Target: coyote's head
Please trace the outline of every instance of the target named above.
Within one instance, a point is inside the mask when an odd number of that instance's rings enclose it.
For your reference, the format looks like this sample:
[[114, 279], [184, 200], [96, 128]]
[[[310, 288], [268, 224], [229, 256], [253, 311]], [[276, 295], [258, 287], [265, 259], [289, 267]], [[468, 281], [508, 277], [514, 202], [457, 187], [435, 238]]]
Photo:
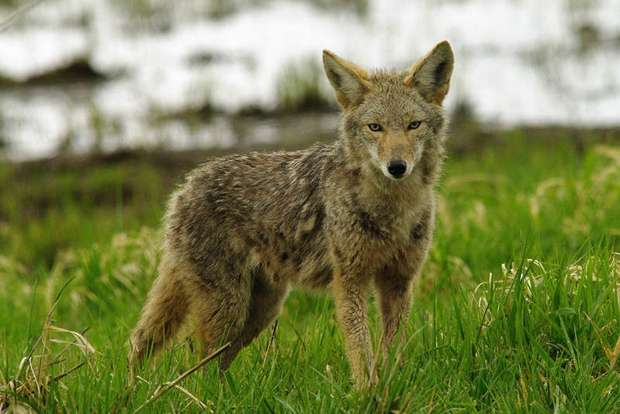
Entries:
[[441, 139], [444, 122], [441, 104], [448, 91], [454, 60], [453, 52], [448, 42], [444, 41], [435, 46], [433, 50], [405, 72], [393, 72], [379, 71], [370, 73], [326, 50], [323, 54], [324, 67], [329, 80], [336, 92], [336, 97], [344, 112], [344, 137], [347, 150], [361, 161], [368, 160], [390, 179], [398, 180], [408, 176], [415, 169], [423, 154], [425, 146]]

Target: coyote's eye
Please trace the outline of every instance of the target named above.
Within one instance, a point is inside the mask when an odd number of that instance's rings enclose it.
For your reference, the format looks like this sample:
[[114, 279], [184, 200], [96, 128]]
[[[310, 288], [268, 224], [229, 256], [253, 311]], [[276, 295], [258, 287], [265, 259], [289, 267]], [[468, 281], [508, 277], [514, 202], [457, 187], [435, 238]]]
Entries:
[[408, 129], [411, 130], [413, 130], [419, 128], [422, 122], [420, 121], [413, 121], [408, 125]]
[[375, 132], [382, 131], [383, 129], [381, 125], [376, 123], [370, 123], [369, 125], [368, 123], [368, 127], [371, 131]]

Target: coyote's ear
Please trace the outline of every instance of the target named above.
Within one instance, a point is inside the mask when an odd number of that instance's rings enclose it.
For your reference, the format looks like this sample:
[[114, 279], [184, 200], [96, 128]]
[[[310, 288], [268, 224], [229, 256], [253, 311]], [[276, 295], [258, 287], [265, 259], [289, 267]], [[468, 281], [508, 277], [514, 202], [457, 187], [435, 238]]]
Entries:
[[359, 104], [362, 100], [365, 93], [370, 89], [371, 85], [368, 80], [368, 76], [365, 70], [337, 56], [328, 50], [323, 50], [323, 61], [326, 74], [332, 86], [335, 90], [337, 100], [342, 107], [345, 108]]
[[436, 45], [433, 50], [410, 68], [405, 79], [405, 84], [417, 89], [424, 99], [435, 104], [441, 105], [448, 91], [454, 64], [454, 55], [451, 46], [446, 40]]

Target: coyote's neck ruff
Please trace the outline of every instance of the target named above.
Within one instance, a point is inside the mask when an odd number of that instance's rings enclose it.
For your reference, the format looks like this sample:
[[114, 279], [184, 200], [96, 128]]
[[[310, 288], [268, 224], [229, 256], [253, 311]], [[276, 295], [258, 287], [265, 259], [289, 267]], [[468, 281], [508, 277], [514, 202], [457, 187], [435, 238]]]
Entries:
[[383, 320], [382, 346], [386, 349], [394, 341], [398, 328], [409, 312], [412, 281], [424, 262], [431, 240], [435, 214], [434, 187], [442, 162], [446, 123], [441, 104], [448, 90], [454, 59], [448, 42], [441, 43], [406, 72], [368, 72], [325, 51], [323, 56], [325, 69], [343, 111], [339, 140], [329, 145], [317, 145], [304, 151], [237, 155], [215, 159], [194, 170], [171, 199], [166, 218], [166, 234], [160, 271], [132, 339], [131, 362], [136, 362], [174, 337], [183, 321], [196, 320], [195, 330], [207, 353], [223, 341], [232, 345], [221, 357], [220, 366], [225, 369], [243, 347], [251, 342], [278, 314], [291, 287], [330, 288], [334, 296], [354, 379], [359, 387], [375, 378], [367, 319], [367, 295], [370, 285], [375, 285]]

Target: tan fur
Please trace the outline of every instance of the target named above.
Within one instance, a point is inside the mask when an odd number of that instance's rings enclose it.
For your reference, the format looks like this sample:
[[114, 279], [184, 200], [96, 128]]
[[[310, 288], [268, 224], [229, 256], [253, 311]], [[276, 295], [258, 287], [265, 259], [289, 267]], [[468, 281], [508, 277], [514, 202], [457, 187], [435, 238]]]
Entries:
[[[335, 300], [337, 318], [342, 329], [353, 376], [357, 386], [364, 386], [375, 377], [370, 337], [367, 321], [367, 296], [372, 285], [376, 288], [383, 320], [383, 346], [386, 351], [397, 336], [399, 326], [407, 319], [411, 298], [412, 281], [424, 262], [431, 242], [435, 211], [434, 188], [442, 163], [446, 124], [440, 104], [447, 91], [453, 64], [453, 54], [445, 41], [407, 72], [368, 72], [326, 51], [324, 55], [325, 70], [343, 109], [339, 140], [327, 145], [317, 145], [302, 151], [236, 155], [210, 160], [189, 174], [185, 183], [172, 197], [166, 218], [166, 236], [160, 273], [151, 291], [131, 340], [130, 363], [134, 366], [175, 336], [188, 314], [195, 323], [195, 331], [206, 353], [227, 340], [233, 344], [220, 359], [221, 368], [226, 369], [241, 349], [249, 343], [276, 318], [290, 288], [331, 289]], [[397, 180], [387, 171], [387, 164], [394, 159], [407, 161], [407, 173]], [[381, 123], [382, 131], [370, 131], [369, 123]], [[423, 121], [418, 128], [407, 128], [412, 121]]]

